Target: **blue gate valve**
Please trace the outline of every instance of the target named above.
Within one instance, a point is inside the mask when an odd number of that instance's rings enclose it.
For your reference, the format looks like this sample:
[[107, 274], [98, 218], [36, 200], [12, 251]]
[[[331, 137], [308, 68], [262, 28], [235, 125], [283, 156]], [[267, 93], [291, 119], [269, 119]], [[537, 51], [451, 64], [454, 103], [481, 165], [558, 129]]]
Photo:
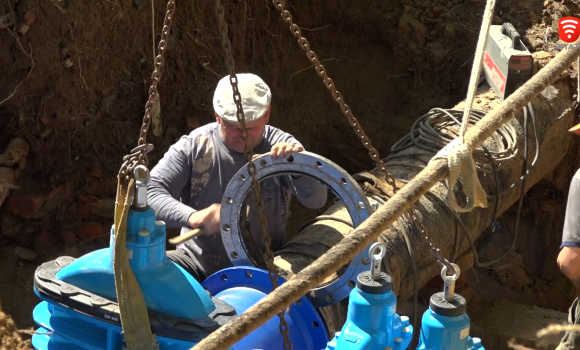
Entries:
[[470, 320], [466, 313], [466, 300], [460, 295], [454, 293], [455, 283], [460, 274], [460, 269], [456, 264], [452, 264], [457, 273], [448, 277], [447, 273], [448, 267], [444, 266], [441, 272], [441, 276], [444, 282], [444, 291], [433, 294], [430, 300], [430, 307], [423, 315], [418, 350], [483, 350], [484, 348], [479, 338], [469, 336], [470, 326]]
[[371, 246], [369, 253], [371, 260], [371, 270], [360, 273], [357, 278], [356, 286], [350, 294], [347, 319], [341, 331], [336, 333], [334, 339], [328, 343], [326, 350], [400, 350], [407, 349], [412, 339], [413, 330], [408, 317], [396, 315], [396, 297], [392, 290], [392, 278], [386, 273], [381, 271], [381, 262], [386, 252], [386, 247], [384, 243], [376, 243]]

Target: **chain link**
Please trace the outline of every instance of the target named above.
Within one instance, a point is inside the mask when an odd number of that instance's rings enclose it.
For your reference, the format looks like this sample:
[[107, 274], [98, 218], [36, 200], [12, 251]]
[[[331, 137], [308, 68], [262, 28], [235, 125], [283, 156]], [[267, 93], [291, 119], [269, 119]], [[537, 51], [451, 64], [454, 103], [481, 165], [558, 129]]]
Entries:
[[447, 275], [454, 275], [456, 272], [455, 268], [452, 265], [446, 258], [441, 255], [440, 249], [434, 246], [431, 241], [427, 234], [426, 228], [423, 224], [418, 218], [415, 212], [411, 208], [408, 212], [416, 226], [419, 228], [421, 236], [426, 240], [433, 254], [438, 261], [438, 262], [447, 267]]
[[[275, 7], [281, 12], [281, 16], [286, 24], [290, 26], [290, 31], [294, 37], [296, 37], [300, 46], [306, 53], [307, 58], [315, 66], [315, 70], [322, 79], [324, 84], [331, 93], [333, 98], [339, 105], [343, 113], [347, 118], [354, 131], [359, 137], [363, 145], [369, 152], [371, 159], [376, 162], [378, 170], [383, 174], [387, 183], [393, 188], [393, 193], [398, 190], [394, 177], [388, 173], [386, 164], [381, 159], [378, 152], [373, 146], [347, 104], [344, 101], [342, 94], [337, 90], [333, 81], [327, 74], [325, 67], [321, 64], [315, 52], [310, 47], [308, 40], [302, 36], [299, 26], [293, 23], [291, 14], [285, 8], [285, 0], [272, 0]], [[426, 234], [426, 230], [424, 226], [413, 211], [409, 209], [409, 214], [415, 223], [419, 228], [423, 237], [427, 240], [433, 253], [440, 263], [447, 266], [449, 273], [454, 274], [455, 270], [449, 261], [442, 256], [439, 251], [430, 241]]]
[[151, 120], [151, 116], [154, 100], [157, 94], [157, 88], [161, 75], [161, 70], [164, 63], [164, 56], [172, 23], [175, 6], [175, 0], [169, 0], [167, 4], [165, 17], [160, 40], [158, 47], [158, 54], [155, 59], [155, 69], [152, 74], [152, 83], [149, 89], [149, 95], [148, 100], [145, 106], [145, 111], [138, 141], [138, 147], [132, 150], [130, 154], [125, 156], [119, 174], [125, 181], [128, 181], [135, 167], [140, 164], [146, 166], [148, 165], [147, 153], [153, 149], [152, 145], [146, 143], [146, 139]]
[[290, 26], [290, 31], [298, 40], [299, 46], [304, 50], [309, 61], [315, 66], [315, 70], [322, 79], [324, 84], [331, 93], [333, 98], [339, 105], [343, 113], [347, 118], [351, 126], [359, 138], [364, 147], [367, 149], [371, 158], [375, 163], [380, 173], [383, 174], [388, 184], [395, 188], [396, 186], [394, 178], [388, 173], [386, 164], [382, 160], [377, 150], [372, 145], [370, 140], [365, 133], [357, 119], [354, 116], [349, 106], [344, 101], [342, 94], [337, 90], [333, 81], [327, 74], [325, 67], [321, 64], [315, 52], [311, 50], [308, 40], [301, 35], [301, 30], [298, 25], [293, 23], [291, 14], [285, 8], [285, 0], [273, 0], [274, 6], [281, 12], [281, 16], [285, 22]]
[[[234, 101], [237, 107], [236, 116], [242, 128], [242, 135], [245, 145], [245, 153], [248, 163], [247, 168], [252, 180], [252, 190], [257, 203], [262, 233], [261, 237], [266, 249], [265, 256], [266, 263], [269, 271], [269, 277], [274, 289], [278, 288], [278, 273], [274, 263], [274, 256], [270, 246], [271, 242], [271, 238], [267, 231], [267, 220], [264, 214], [264, 205], [260, 193], [261, 192], [260, 185], [256, 178], [257, 168], [252, 160], [253, 156], [251, 147], [248, 141], [248, 132], [246, 127], [244, 114], [241, 97], [237, 84], [237, 77], [235, 71], [235, 62], [232, 55], [230, 42], [228, 36], [228, 29], [224, 14], [224, 9], [220, 0], [216, 0], [216, 13], [219, 29], [221, 33], [221, 42], [230, 75], [230, 81], [232, 88]], [[291, 350], [292, 346], [288, 332], [288, 325], [284, 317], [284, 310], [277, 314], [280, 320], [279, 329], [283, 337], [284, 349]]]

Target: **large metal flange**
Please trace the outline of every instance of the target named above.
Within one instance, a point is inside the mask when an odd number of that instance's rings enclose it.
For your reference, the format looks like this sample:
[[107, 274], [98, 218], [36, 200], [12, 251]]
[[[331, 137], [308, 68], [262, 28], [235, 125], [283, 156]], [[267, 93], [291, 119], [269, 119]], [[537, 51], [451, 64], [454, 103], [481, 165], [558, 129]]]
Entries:
[[[257, 157], [253, 161], [257, 168], [256, 177], [258, 181], [274, 176], [297, 174], [310, 176], [318, 180], [329, 188], [344, 204], [351, 218], [354, 227], [358, 226], [371, 215], [372, 211], [367, 198], [354, 179], [338, 165], [327, 159], [316, 154], [304, 151], [293, 155], [289, 160], [281, 159], [273, 161], [269, 154]], [[221, 204], [221, 235], [228, 257], [234, 266], [257, 266], [250, 257], [245, 243], [241, 234], [241, 224], [240, 219], [244, 200], [251, 190], [252, 180], [245, 165], [235, 175], [226, 188]], [[342, 275], [329, 283], [317, 287], [311, 290], [308, 296], [314, 306], [321, 307], [335, 304], [347, 298], [354, 287], [358, 274], [368, 269], [370, 261], [369, 252], [370, 245], [355, 256]]]

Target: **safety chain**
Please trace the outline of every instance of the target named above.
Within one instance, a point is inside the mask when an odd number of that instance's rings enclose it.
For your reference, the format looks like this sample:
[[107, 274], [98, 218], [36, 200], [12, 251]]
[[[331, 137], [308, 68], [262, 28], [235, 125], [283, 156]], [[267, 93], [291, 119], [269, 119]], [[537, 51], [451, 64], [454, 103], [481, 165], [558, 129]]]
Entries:
[[[248, 141], [248, 133], [245, 122], [245, 117], [243, 109], [241, 96], [237, 84], [237, 77], [235, 71], [235, 63], [231, 51], [231, 45], [228, 36], [228, 29], [224, 14], [224, 9], [220, 0], [216, 0], [216, 13], [219, 29], [221, 33], [221, 42], [230, 75], [230, 81], [233, 91], [233, 97], [237, 108], [236, 117], [242, 128], [242, 135], [245, 145], [245, 153], [248, 163], [247, 167], [252, 179], [252, 190], [257, 203], [262, 232], [262, 240], [266, 249], [266, 262], [269, 272], [269, 277], [274, 289], [278, 288], [278, 273], [274, 263], [274, 256], [270, 246], [271, 242], [271, 238], [267, 231], [267, 220], [264, 214], [264, 205], [260, 193], [260, 184], [256, 178], [257, 168], [252, 160], [253, 156], [251, 147]], [[277, 314], [280, 320], [279, 329], [283, 337], [284, 345], [284, 349], [289, 350], [293, 348], [288, 334], [289, 330], [288, 325], [284, 317], [284, 310]]]
[[[275, 7], [281, 12], [281, 16], [286, 23], [290, 25], [290, 32], [296, 37], [301, 48], [307, 53], [306, 55], [310, 62], [314, 64], [316, 72], [322, 78], [325, 85], [330, 91], [334, 99], [339, 105], [343, 113], [347, 118], [356, 133], [359, 137], [364, 147], [368, 150], [371, 157], [376, 163], [379, 170], [384, 176], [387, 183], [393, 188], [393, 192], [398, 191], [394, 177], [388, 173], [386, 164], [381, 159], [378, 152], [373, 146], [347, 104], [344, 102], [344, 98], [336, 88], [332, 80], [327, 74], [325, 67], [321, 64], [315, 52], [311, 50], [308, 40], [301, 35], [301, 30], [298, 25], [293, 23], [291, 14], [285, 8], [285, 0], [272, 0]], [[454, 274], [455, 270], [449, 261], [442, 256], [439, 251], [430, 241], [426, 234], [426, 229], [411, 209], [409, 213], [415, 223], [419, 228], [423, 237], [427, 240], [433, 253], [440, 263], [447, 267], [449, 273]]]
[[333, 81], [327, 74], [325, 67], [321, 64], [315, 52], [311, 50], [308, 40], [302, 36], [299, 26], [293, 23], [291, 14], [285, 8], [285, 0], [273, 0], [275, 7], [281, 12], [281, 16], [286, 23], [290, 25], [290, 31], [298, 40], [299, 45], [306, 53], [307, 58], [315, 66], [315, 70], [322, 79], [324, 84], [331, 93], [334, 99], [339, 105], [343, 113], [347, 118], [350, 124], [364, 146], [369, 152], [370, 157], [375, 162], [380, 173], [384, 175], [388, 184], [395, 187], [395, 179], [388, 173], [386, 164], [382, 161], [378, 152], [372, 145], [370, 140], [362, 129], [358, 121], [354, 116], [349, 106], [344, 101], [342, 94], [337, 90]]
[[175, 0], [169, 0], [167, 4], [165, 18], [160, 41], [158, 45], [158, 54], [155, 59], [155, 69], [152, 74], [152, 83], [149, 89], [149, 97], [145, 107], [145, 112], [140, 132], [140, 136], [138, 142], [138, 146], [132, 150], [130, 154], [125, 156], [119, 174], [124, 180], [128, 182], [136, 166], [140, 164], [146, 166], [148, 165], [147, 153], [153, 150], [153, 145], [145, 143], [151, 119], [151, 114], [155, 97], [157, 93], [157, 86], [161, 76], [161, 71], [164, 61], [164, 56], [167, 45], [167, 41], [172, 23], [175, 6]]
[[430, 247], [431, 251], [435, 257], [443, 266], [447, 267], [447, 275], [455, 275], [456, 271], [452, 263], [447, 260], [446, 258], [441, 255], [439, 248], [435, 247], [432, 243], [430, 239], [427, 235], [426, 229], [422, 222], [418, 218], [412, 208], [408, 212], [415, 224], [419, 229], [422, 237], [426, 240]]

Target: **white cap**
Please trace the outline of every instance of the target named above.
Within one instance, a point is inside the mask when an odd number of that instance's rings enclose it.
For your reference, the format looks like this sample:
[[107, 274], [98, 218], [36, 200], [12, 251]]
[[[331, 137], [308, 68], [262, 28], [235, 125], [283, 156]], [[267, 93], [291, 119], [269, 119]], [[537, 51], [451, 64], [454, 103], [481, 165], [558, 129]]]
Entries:
[[[264, 116], [270, 105], [271, 101], [271, 93], [269, 87], [261, 78], [256, 75], [248, 73], [237, 73], [238, 87], [241, 97], [245, 120], [248, 123], [255, 121], [261, 117]], [[214, 111], [223, 119], [228, 123], [239, 124], [236, 115], [237, 109], [233, 97], [233, 92], [229, 75], [220, 80], [217, 86], [214, 94], [213, 103]]]

